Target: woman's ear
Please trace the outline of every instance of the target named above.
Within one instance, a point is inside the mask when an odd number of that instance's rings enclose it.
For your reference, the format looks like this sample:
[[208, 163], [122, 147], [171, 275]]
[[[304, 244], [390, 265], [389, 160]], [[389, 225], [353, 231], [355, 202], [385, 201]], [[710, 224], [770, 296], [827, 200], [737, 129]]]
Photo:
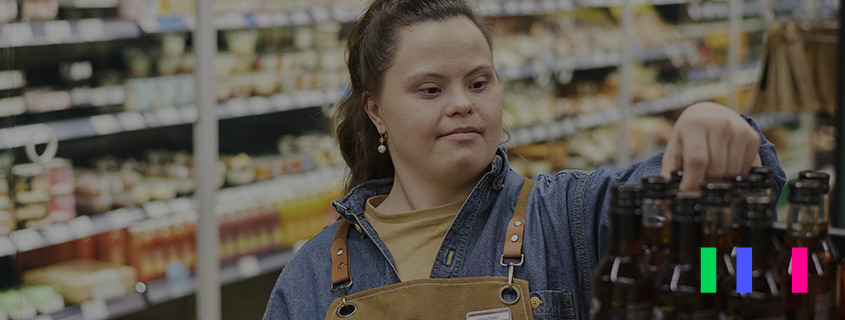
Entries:
[[364, 97], [364, 108], [367, 114], [371, 121], [376, 127], [379, 133], [386, 133], [386, 128], [382, 119], [380, 115], [380, 107], [376, 101], [376, 99], [370, 96], [371, 97]]

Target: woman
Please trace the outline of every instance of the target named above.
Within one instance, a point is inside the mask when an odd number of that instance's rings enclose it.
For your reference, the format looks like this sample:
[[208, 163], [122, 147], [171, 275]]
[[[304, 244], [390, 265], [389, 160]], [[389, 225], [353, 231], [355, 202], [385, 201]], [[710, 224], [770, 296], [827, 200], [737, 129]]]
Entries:
[[332, 204], [342, 218], [309, 241], [281, 273], [268, 304], [264, 319], [331, 319], [351, 315], [360, 319], [453, 318], [480, 319], [506, 315], [516, 319], [588, 319], [591, 272], [605, 250], [609, 185], [622, 181], [639, 182], [641, 177], [684, 169], [682, 190], [694, 190], [705, 179], [742, 174], [755, 164], [774, 167], [779, 191], [785, 179], [772, 146], [760, 133], [751, 120], [714, 103], [692, 104], [679, 118], [666, 151], [628, 168], [587, 172], [569, 170], [538, 176], [533, 184], [509, 169], [504, 147], [500, 146], [503, 131], [500, 88], [493, 64], [491, 41], [483, 23], [462, 0], [376, 0], [349, 31], [347, 61], [351, 82], [350, 93], [340, 102], [337, 135], [343, 155], [351, 170], [347, 183], [348, 195]]

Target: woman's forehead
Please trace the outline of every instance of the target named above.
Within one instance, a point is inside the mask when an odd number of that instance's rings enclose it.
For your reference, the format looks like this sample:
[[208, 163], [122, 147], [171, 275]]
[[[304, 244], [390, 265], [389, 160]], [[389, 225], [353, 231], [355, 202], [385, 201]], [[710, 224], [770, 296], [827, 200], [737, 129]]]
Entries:
[[399, 35], [399, 39], [392, 69], [396, 68], [403, 69], [403, 73], [411, 72], [415, 74], [419, 73], [432, 72], [431, 67], [444, 67], [460, 69], [472, 69], [486, 63], [492, 64], [492, 52], [484, 35], [469, 18], [460, 17], [443, 21], [431, 21], [417, 24], [402, 30]]

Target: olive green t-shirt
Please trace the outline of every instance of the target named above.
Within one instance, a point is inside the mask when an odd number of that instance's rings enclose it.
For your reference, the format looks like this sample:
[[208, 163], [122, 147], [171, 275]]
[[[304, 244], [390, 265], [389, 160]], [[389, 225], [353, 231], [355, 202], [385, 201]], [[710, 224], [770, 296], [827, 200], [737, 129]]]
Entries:
[[387, 214], [380, 212], [375, 208], [384, 201], [386, 195], [368, 198], [365, 210], [365, 216], [372, 225], [393, 256], [401, 281], [429, 278], [436, 255], [447, 232], [462, 205], [463, 201], [457, 202], [436, 207], [395, 214]]

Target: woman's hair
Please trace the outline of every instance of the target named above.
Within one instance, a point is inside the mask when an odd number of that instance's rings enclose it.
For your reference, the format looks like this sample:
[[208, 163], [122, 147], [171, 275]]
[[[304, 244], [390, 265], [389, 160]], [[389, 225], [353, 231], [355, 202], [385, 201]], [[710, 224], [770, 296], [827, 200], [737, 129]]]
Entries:
[[446, 21], [454, 18], [465, 17], [471, 20], [483, 34], [492, 51], [492, 43], [484, 22], [464, 0], [375, 0], [368, 8], [365, 14], [351, 25], [348, 33], [347, 54], [347, 64], [351, 84], [346, 94], [339, 103], [335, 117], [336, 134], [342, 156], [351, 170], [345, 184], [346, 193], [355, 186], [368, 180], [395, 176], [389, 152], [382, 154], [377, 152], [380, 135], [375, 126], [370, 120], [364, 108], [367, 100], [379, 96], [384, 84], [384, 75], [393, 62], [401, 31], [405, 28], [424, 22], [437, 21]]

